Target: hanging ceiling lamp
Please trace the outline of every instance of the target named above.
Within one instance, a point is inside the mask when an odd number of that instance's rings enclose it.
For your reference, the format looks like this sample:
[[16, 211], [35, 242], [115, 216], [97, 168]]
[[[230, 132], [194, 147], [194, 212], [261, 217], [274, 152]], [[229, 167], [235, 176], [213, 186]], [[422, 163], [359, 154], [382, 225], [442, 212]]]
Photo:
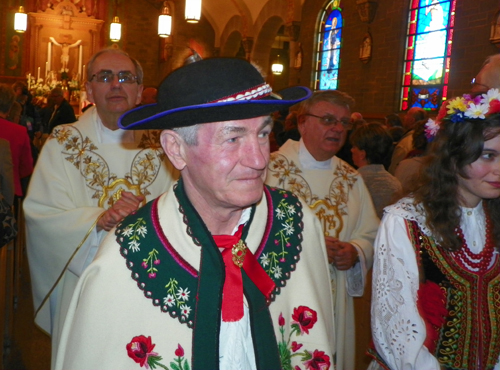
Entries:
[[18, 12], [15, 13], [14, 24], [14, 29], [16, 32], [23, 33], [26, 31], [27, 27], [27, 15], [24, 11], [24, 10], [23, 6], [20, 6]]
[[185, 18], [187, 22], [192, 23], [196, 23], [200, 20], [201, 14], [201, 7], [202, 5], [201, 0], [186, 0], [185, 14]]
[[115, 8], [113, 20], [110, 26], [110, 39], [112, 42], [116, 42], [120, 41], [121, 37], [121, 24], [117, 15], [118, 1], [119, 0], [115, 0]]
[[160, 15], [158, 21], [158, 35], [161, 37], [165, 38], [170, 36], [171, 35], [172, 27], [172, 17], [170, 14], [170, 10], [167, 1], [164, 1], [163, 7]]
[[275, 75], [281, 75], [283, 71], [284, 67], [280, 59], [280, 58], [279, 54], [276, 59], [273, 63], [271, 67], [272, 73]]
[[114, 16], [113, 21], [110, 26], [110, 39], [111, 41], [116, 42], [120, 41], [121, 37], [121, 24], [118, 16]]
[[[284, 67], [282, 62], [281, 61], [279, 53], [271, 66], [271, 70], [274, 75], [281, 75], [283, 71]], [[278, 46], [281, 52], [281, 38], [282, 37], [278, 36]]]

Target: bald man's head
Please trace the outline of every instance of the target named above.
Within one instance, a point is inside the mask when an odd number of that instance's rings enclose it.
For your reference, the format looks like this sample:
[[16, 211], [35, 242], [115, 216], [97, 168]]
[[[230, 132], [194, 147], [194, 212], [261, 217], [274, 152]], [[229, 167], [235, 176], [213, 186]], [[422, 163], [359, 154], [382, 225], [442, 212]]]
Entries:
[[491, 56], [487, 58], [481, 69], [473, 81], [471, 89], [471, 93], [477, 95], [483, 93], [492, 88], [500, 88], [500, 54], [496, 54]]

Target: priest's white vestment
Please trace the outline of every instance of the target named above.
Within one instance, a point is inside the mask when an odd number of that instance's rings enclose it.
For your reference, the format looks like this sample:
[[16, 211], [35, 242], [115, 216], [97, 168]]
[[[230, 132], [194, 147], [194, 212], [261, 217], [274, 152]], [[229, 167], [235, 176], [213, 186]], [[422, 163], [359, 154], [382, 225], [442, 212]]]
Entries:
[[[167, 190], [177, 173], [164, 154], [159, 142], [159, 131], [139, 131], [109, 130], [102, 124], [95, 108], [90, 108], [76, 123], [56, 127], [43, 147], [30, 183], [28, 194], [24, 202], [24, 210], [26, 219], [27, 247], [31, 276], [36, 324], [46, 332], [52, 335], [52, 353], [53, 359], [69, 302], [80, 274], [92, 260], [100, 243], [108, 232], [95, 228], [98, 217], [118, 199], [122, 190], [144, 195], [148, 201]], [[79, 251], [72, 256], [80, 245]]]
[[[347, 271], [339, 271], [330, 263], [330, 271], [334, 296], [335, 323], [336, 329], [336, 358], [337, 370], [347, 370], [354, 369], [355, 341], [354, 312], [353, 297], [358, 297], [363, 295], [367, 270], [371, 269], [373, 257], [373, 243], [379, 224], [370, 195], [359, 173], [342, 160], [335, 156], [329, 161], [320, 163], [315, 161], [301, 141], [288, 140], [278, 151], [271, 154], [266, 183], [270, 185], [286, 189], [303, 198], [319, 219], [322, 225], [325, 235], [339, 238], [342, 242], [350, 242], [358, 251], [360, 261]], [[301, 158], [307, 165], [301, 163]]]

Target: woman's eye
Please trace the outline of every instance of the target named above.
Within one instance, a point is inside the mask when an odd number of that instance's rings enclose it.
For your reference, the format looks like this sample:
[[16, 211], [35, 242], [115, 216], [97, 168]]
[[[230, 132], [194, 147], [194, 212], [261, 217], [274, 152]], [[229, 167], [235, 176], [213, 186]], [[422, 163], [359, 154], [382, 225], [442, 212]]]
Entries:
[[487, 153], [483, 153], [482, 156], [483, 159], [490, 160], [494, 158], [495, 158], [495, 154], [493, 153], [485, 152]]

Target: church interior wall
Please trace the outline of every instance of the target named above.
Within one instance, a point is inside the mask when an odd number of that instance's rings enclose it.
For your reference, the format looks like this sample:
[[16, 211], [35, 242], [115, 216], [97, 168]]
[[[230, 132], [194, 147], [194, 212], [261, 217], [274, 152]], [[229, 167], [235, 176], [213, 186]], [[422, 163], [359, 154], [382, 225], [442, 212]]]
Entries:
[[[356, 111], [365, 112], [367, 116], [378, 118], [390, 113], [399, 111], [400, 87], [402, 76], [402, 62], [405, 51], [405, 42], [409, 1], [405, 0], [399, 2], [379, 1], [375, 17], [372, 23], [368, 24], [360, 21], [355, 1], [342, 1], [342, 9], [345, 22], [343, 33], [343, 41], [340, 56], [339, 82], [338, 89], [347, 92], [356, 99]], [[498, 48], [489, 42], [491, 24], [498, 9], [498, 0], [483, 0], [470, 2], [458, 0], [457, 3], [448, 98], [468, 92], [471, 80], [479, 70], [487, 56], [498, 53]], [[300, 40], [304, 53], [303, 69], [292, 77], [292, 83], [314, 86], [313, 75], [315, 61], [313, 56], [316, 49], [315, 36], [319, 11], [326, 3], [321, 0], [306, 0], [302, 9], [302, 17], [300, 33]], [[368, 29], [373, 39], [372, 59], [366, 64], [359, 61], [359, 46]]]
[[[374, 20], [369, 24], [360, 21], [355, 1], [342, 0], [341, 4], [344, 20], [344, 25], [338, 88], [352, 95], [357, 103], [355, 109], [376, 118], [399, 110], [400, 87], [402, 75], [402, 61], [404, 53], [409, 0], [397, 1], [379, 1]], [[228, 38], [229, 34], [217, 34], [226, 30], [228, 25], [213, 25], [203, 16], [199, 24], [188, 24], [183, 20], [184, 0], [170, 2], [174, 13], [173, 36], [165, 40], [157, 37], [157, 18], [162, 2], [150, 0], [123, 0], [118, 2], [118, 13], [122, 26], [123, 37], [118, 45], [140, 61], [145, 71], [145, 86], [155, 86], [173, 69], [179, 67], [192, 46], [201, 50], [206, 57], [218, 55], [224, 49], [224, 54], [241, 53], [241, 49], [234, 46], [227, 48], [224, 43], [233, 40]], [[472, 2], [458, 0], [457, 4], [448, 97], [461, 94], [469, 88], [471, 79], [477, 72], [487, 56], [498, 52], [498, 48], [489, 41], [491, 25], [499, 8], [498, 0], [480, 0]], [[291, 63], [286, 66], [289, 86], [300, 84], [314, 87], [314, 76], [316, 41], [316, 31], [320, 9], [326, 5], [326, 0], [305, 0], [300, 15], [300, 32], [297, 41], [304, 52], [301, 70], [293, 69], [292, 65], [297, 44], [290, 44], [288, 59]], [[264, 39], [272, 39], [274, 35], [268, 34], [269, 19], [280, 15], [284, 26], [290, 21], [285, 13], [290, 10], [275, 0], [270, 0], [249, 29], [241, 34], [242, 41], [253, 37], [251, 52], [246, 55], [268, 70], [271, 60], [272, 48], [262, 46], [263, 32], [267, 34]], [[21, 72], [15, 75], [8, 70], [8, 55], [9, 41], [8, 22], [0, 22], [1, 39], [0, 44], [3, 51], [0, 57], [0, 81], [11, 82], [24, 79], [26, 72], [35, 73], [30, 64], [28, 34], [19, 35], [21, 48], [20, 52]], [[105, 21], [101, 33], [100, 47], [112, 45], [108, 38], [109, 22], [113, 15], [114, 2], [108, 0], [99, 3], [97, 15]], [[371, 59], [364, 64], [359, 58], [360, 44], [368, 31], [372, 35], [373, 43]], [[5, 19], [12, 15], [18, 3], [12, 0], [1, 1], [0, 16]], [[36, 0], [25, 0], [27, 12], [35, 10]], [[279, 26], [274, 26], [271, 31], [277, 33]]]
[[[109, 39], [109, 23], [114, 14], [114, 0], [80, 0], [79, 4], [99, 4], [95, 11], [87, 14], [105, 22], [99, 30], [97, 48], [114, 46], [121, 48], [140, 61], [145, 71], [144, 86], [156, 86], [173, 69], [180, 67], [192, 48], [205, 57], [247, 55], [251, 60], [261, 66], [269, 82], [278, 90], [288, 85], [303, 85], [314, 88], [315, 57], [319, 14], [329, 0], [305, 0], [300, 11], [294, 8], [289, 16], [291, 1], [279, 0], [270, 0], [256, 19], [249, 19], [250, 12], [232, 17], [226, 24], [214, 25], [212, 19], [203, 16], [198, 25], [184, 22], [184, 0], [169, 1], [174, 18], [173, 35], [165, 40], [157, 37], [157, 17], [163, 2], [156, 0], [119, 0], [117, 12], [122, 24], [122, 40], [115, 45]], [[347, 92], [357, 101], [353, 110], [363, 113], [364, 117], [377, 119], [394, 112], [399, 112], [403, 60], [405, 48], [409, 0], [379, 0], [375, 16], [370, 24], [362, 22], [358, 14], [356, 0], [342, 0], [341, 5], [344, 19], [343, 40], [340, 56], [339, 82], [338, 89]], [[458, 96], [469, 90], [472, 77], [476, 75], [487, 56], [498, 53], [499, 49], [489, 41], [492, 23], [499, 10], [498, 0], [457, 0], [450, 78], [448, 88], [448, 97]], [[11, 19], [19, 4], [19, 0], [0, 0], [0, 82], [12, 83], [18, 80], [24, 80], [27, 73], [36, 74], [36, 49], [32, 45], [29, 32], [17, 35], [13, 32]], [[287, 26], [296, 21], [300, 29], [297, 40], [289, 41], [284, 75], [277, 79], [270, 74], [269, 68], [276, 51], [274, 47], [276, 35], [282, 26]], [[371, 59], [364, 63], [360, 59], [360, 45], [369, 31], [373, 41]], [[370, 339], [356, 333], [360, 346], [357, 360], [366, 365], [363, 351]], [[37, 12], [36, 3], [46, 7], [49, 0], [23, 0], [27, 12]], [[299, 44], [303, 58], [300, 68], [291, 68]], [[46, 31], [40, 32], [45, 43], [49, 36], [59, 37]], [[369, 318], [365, 317], [364, 333], [369, 332]], [[72, 41], [79, 39], [80, 35], [74, 32]], [[73, 66], [76, 50], [72, 50], [71, 55]], [[90, 48], [90, 44], [84, 39], [84, 47]], [[90, 56], [90, 50], [85, 50], [84, 57]]]

